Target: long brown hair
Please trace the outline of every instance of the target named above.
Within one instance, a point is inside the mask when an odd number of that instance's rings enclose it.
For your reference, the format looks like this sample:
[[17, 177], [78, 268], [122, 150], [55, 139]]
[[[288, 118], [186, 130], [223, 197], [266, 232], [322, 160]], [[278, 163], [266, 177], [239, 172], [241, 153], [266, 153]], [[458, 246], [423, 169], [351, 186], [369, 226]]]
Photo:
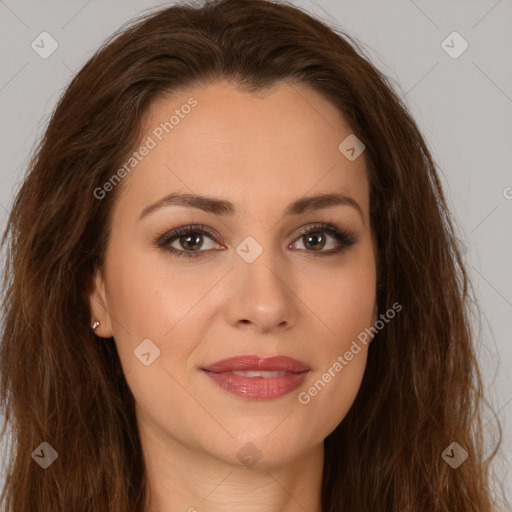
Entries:
[[[91, 333], [87, 294], [94, 270], [101, 267], [109, 237], [110, 213], [123, 183], [99, 201], [93, 191], [107, 182], [138, 144], [149, 106], [162, 94], [226, 77], [246, 92], [257, 93], [283, 80], [311, 87], [337, 106], [352, 130], [365, 145], [370, 194], [371, 223], [378, 242], [378, 307], [382, 313], [398, 302], [403, 310], [374, 337], [360, 391], [347, 416], [325, 440], [325, 461], [322, 492], [323, 512], [359, 511], [364, 512], [490, 512], [496, 504], [491, 491], [490, 465], [501, 443], [501, 425], [496, 449], [484, 460], [482, 409], [486, 404], [470, 326], [472, 291], [433, 159], [413, 119], [386, 77], [372, 65], [355, 39], [291, 5], [260, 0], [216, 0], [198, 7], [182, 4], [142, 15], [110, 37], [72, 80], [57, 105], [42, 139], [34, 151], [27, 173], [15, 199], [1, 243], [8, 247], [4, 278], [3, 325], [0, 359], [1, 397], [13, 439], [2, 498], [8, 511], [142, 512], [146, 493], [145, 467], [135, 421], [134, 399], [127, 385], [115, 347]], [[58, 452], [58, 462], [44, 470], [32, 460], [32, 452], [44, 441]], [[455, 470], [440, 455], [455, 441], [468, 453], [468, 458]]]

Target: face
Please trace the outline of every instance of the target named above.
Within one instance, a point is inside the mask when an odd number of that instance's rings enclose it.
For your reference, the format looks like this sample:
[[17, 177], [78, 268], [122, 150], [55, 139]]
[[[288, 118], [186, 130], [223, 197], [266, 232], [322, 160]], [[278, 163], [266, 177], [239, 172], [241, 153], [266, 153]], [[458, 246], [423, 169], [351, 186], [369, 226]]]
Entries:
[[[90, 297], [91, 316], [101, 322], [96, 335], [114, 338], [126, 378], [135, 399], [139, 427], [164, 445], [180, 446], [236, 465], [249, 457], [267, 466], [288, 462], [319, 445], [345, 417], [358, 392], [366, 364], [368, 346], [358, 340], [358, 336], [377, 321], [375, 241], [370, 230], [369, 191], [364, 155], [349, 160], [338, 147], [352, 132], [335, 106], [308, 87], [281, 83], [259, 96], [242, 93], [225, 81], [161, 98], [152, 105], [139, 152], [140, 158], [118, 186], [123, 188], [113, 210], [111, 234], [102, 273], [97, 272]], [[305, 365], [282, 374], [257, 374], [209, 373], [203, 369], [225, 358], [250, 355], [264, 359], [284, 355]], [[195, 202], [195, 207], [182, 201], [159, 201], [172, 194], [202, 195], [224, 203]], [[342, 201], [306, 201], [321, 194], [340, 194]]]

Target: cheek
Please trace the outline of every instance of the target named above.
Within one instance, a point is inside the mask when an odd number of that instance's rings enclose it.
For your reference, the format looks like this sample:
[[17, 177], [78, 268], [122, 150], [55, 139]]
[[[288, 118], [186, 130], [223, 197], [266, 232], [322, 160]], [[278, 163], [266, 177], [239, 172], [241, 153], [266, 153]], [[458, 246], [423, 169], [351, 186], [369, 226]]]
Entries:
[[[111, 302], [115, 342], [126, 379], [141, 414], [146, 420], [159, 420], [166, 429], [186, 434], [183, 419], [173, 413], [178, 409], [192, 416], [202, 413], [183, 386], [186, 362], [193, 345], [187, 334], [188, 320], [187, 313], [198, 300], [199, 286], [194, 287], [189, 279], [187, 284], [180, 273], [170, 271], [171, 265], [156, 264], [144, 260], [140, 255], [127, 250], [118, 264], [111, 265], [108, 279]], [[147, 367], [143, 362], [145, 353], [150, 353]], [[193, 310], [188, 313], [193, 318]], [[148, 344], [149, 339], [154, 345]], [[147, 347], [142, 351], [141, 346]]]
[[311, 311], [319, 330], [323, 331], [323, 354], [331, 358], [335, 354], [342, 353], [349, 349], [352, 340], [356, 339], [359, 334], [372, 325], [375, 320], [374, 313], [376, 298], [376, 269], [369, 244], [364, 244], [359, 251], [355, 252], [335, 269], [315, 278], [313, 287], [310, 279], [304, 283], [304, 289], [299, 293], [299, 297], [307, 297], [307, 305]]
[[166, 262], [162, 256], [156, 259], [146, 258], [135, 252], [127, 251], [123, 256], [118, 265], [112, 265], [109, 277], [109, 295], [112, 299], [112, 315], [126, 328], [121, 330], [119, 325], [113, 326], [120, 339], [126, 339], [126, 331], [130, 332], [134, 342], [152, 336], [156, 339], [160, 339], [166, 335], [180, 319], [184, 317], [191, 305], [197, 302], [197, 296], [206, 285], [198, 282], [194, 285], [193, 273], [188, 279], [184, 279], [182, 274], [176, 271], [176, 267]]
[[[349, 361], [340, 362], [337, 357], [333, 357], [329, 364], [324, 368], [314, 373], [307, 386], [297, 395], [297, 407], [302, 409], [302, 415], [311, 419], [314, 418], [318, 431], [314, 434], [325, 439], [343, 420], [352, 406], [360, 388], [365, 368], [368, 348], [362, 345], [359, 352]], [[345, 360], [340, 353], [341, 361]]]
[[[166, 361], [171, 353], [175, 360], [180, 360], [186, 356], [180, 352], [186, 349], [186, 344], [169, 344], [181, 327], [181, 321], [192, 304], [197, 301], [192, 290], [178, 281], [180, 277], [165, 274], [166, 268], [147, 261], [138, 253], [127, 246], [124, 251], [111, 254], [107, 277], [107, 287], [114, 338], [123, 369], [135, 398], [149, 408], [158, 406], [159, 397], [156, 391], [166, 387], [172, 387], [172, 378], [164, 372]], [[143, 363], [144, 357], [150, 361], [148, 367]]]
[[367, 360], [368, 347], [371, 337], [364, 331], [373, 325], [371, 321], [374, 302], [374, 296], [372, 287], [362, 287], [360, 280], [352, 291], [348, 281], [341, 281], [344, 293], [337, 292], [338, 307], [324, 312], [324, 320], [329, 329], [322, 329], [325, 333], [316, 343], [317, 364], [308, 381], [297, 396], [298, 408], [304, 408], [304, 414], [310, 418], [315, 418], [323, 437], [329, 435], [344, 418], [350, 409], [357, 395], [363, 378]]
[[374, 309], [376, 297], [376, 274], [373, 260], [362, 252], [361, 258], [352, 260], [350, 265], [343, 266], [327, 280], [323, 279], [324, 286], [315, 288], [315, 292], [309, 295], [308, 307], [313, 311], [314, 322], [319, 326], [317, 332], [323, 332], [317, 343], [317, 365], [307, 384], [298, 396], [299, 407], [304, 407], [308, 416], [317, 418], [325, 436], [332, 432], [346, 415], [353, 403], [360, 387], [366, 366], [368, 347], [371, 337], [366, 330], [374, 324]]

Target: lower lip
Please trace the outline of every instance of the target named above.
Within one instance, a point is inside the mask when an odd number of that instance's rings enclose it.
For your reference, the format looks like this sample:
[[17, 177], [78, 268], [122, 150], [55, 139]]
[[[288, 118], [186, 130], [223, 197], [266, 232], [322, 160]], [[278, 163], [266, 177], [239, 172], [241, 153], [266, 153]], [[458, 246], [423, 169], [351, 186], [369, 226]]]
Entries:
[[278, 398], [287, 394], [297, 389], [303, 382], [309, 371], [298, 373], [288, 373], [284, 376], [272, 378], [256, 377], [244, 377], [228, 372], [223, 372], [217, 373], [205, 370], [203, 370], [215, 383], [225, 390], [235, 395], [251, 400], [264, 400]]

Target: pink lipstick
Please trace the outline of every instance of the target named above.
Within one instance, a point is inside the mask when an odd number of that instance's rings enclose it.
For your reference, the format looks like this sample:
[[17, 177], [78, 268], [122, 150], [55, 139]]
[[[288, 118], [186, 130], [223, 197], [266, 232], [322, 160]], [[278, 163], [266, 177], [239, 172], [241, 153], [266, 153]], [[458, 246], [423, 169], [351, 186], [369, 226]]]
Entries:
[[202, 369], [215, 383], [228, 392], [247, 399], [256, 400], [274, 399], [285, 395], [297, 389], [303, 382], [310, 370], [309, 366], [297, 360], [284, 356], [276, 356], [264, 359], [254, 355], [241, 355], [221, 360]]

